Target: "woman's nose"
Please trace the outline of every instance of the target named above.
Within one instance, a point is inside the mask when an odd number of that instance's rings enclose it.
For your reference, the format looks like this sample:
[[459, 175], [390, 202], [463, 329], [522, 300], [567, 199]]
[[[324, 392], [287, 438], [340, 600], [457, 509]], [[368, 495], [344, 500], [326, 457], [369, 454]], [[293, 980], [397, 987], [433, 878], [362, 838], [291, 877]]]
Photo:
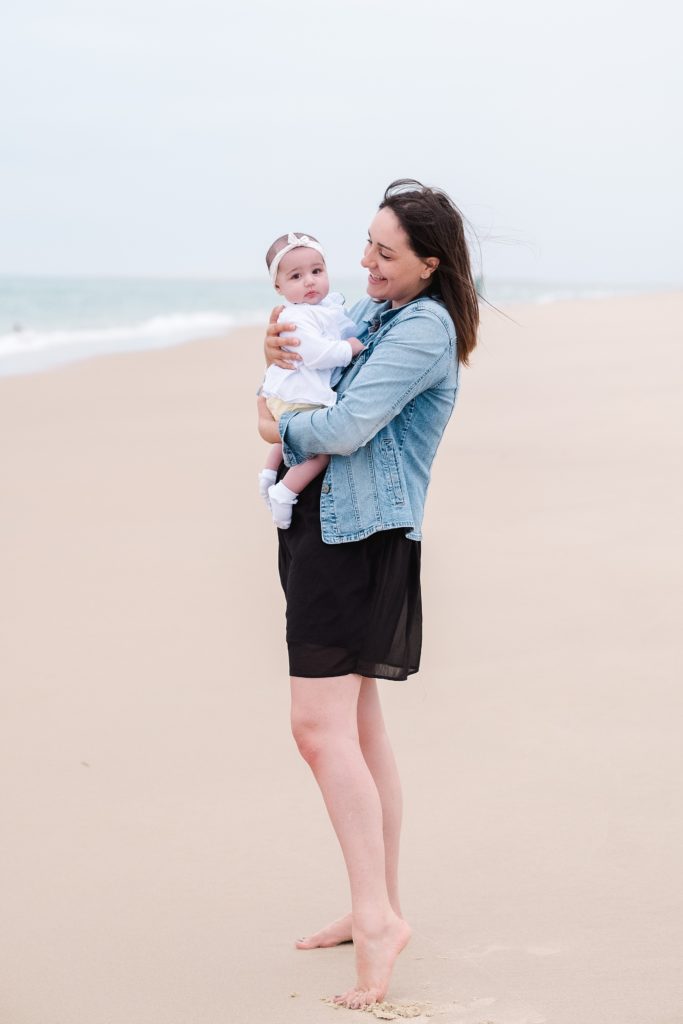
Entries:
[[364, 254], [360, 262], [362, 267], [369, 268], [375, 262], [372, 250], [368, 249]]

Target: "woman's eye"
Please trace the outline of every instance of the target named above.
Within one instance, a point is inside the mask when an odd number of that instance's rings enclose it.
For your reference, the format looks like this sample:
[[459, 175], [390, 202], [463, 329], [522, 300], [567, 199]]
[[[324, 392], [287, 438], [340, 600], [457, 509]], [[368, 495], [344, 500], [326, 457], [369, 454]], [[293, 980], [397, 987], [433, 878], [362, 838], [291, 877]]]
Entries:
[[385, 260], [389, 260], [392, 258], [388, 256], [381, 252], [379, 252], [379, 256], [383, 259]]

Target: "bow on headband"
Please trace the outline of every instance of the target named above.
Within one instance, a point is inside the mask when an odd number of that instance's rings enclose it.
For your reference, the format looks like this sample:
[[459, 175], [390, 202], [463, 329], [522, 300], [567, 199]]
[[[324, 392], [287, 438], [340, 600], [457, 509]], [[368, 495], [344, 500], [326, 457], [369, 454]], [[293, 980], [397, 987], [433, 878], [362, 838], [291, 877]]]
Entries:
[[293, 232], [289, 232], [287, 236], [287, 243], [275, 256], [270, 266], [270, 274], [271, 282], [274, 287], [279, 265], [283, 257], [292, 250], [299, 247], [304, 247], [311, 248], [319, 252], [324, 261], [324, 251], [321, 244], [305, 235], [298, 237]]

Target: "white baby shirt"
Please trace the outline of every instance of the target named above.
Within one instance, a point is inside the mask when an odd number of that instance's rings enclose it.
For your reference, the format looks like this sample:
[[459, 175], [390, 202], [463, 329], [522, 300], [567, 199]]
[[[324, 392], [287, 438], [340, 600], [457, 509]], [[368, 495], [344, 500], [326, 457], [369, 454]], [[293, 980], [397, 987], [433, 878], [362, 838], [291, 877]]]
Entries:
[[291, 349], [301, 355], [302, 359], [295, 369], [288, 370], [272, 365], [267, 368], [262, 387], [262, 394], [267, 397], [277, 397], [284, 401], [332, 406], [336, 401], [336, 395], [329, 384], [333, 369], [347, 366], [352, 357], [351, 345], [345, 339], [356, 336], [357, 326], [347, 315], [343, 307], [343, 297], [337, 293], [331, 293], [316, 305], [287, 303], [277, 321], [296, 324], [296, 331], [281, 333], [282, 338], [297, 336], [301, 344]]

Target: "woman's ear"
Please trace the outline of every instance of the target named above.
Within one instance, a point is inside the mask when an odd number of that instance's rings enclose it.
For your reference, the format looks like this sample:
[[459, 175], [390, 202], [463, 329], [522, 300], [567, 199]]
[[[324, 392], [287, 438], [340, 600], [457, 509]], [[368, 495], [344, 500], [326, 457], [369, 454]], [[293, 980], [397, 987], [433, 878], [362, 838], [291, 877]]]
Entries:
[[421, 278], [424, 280], [428, 280], [437, 268], [440, 262], [440, 260], [436, 257], [430, 257], [423, 261], [425, 265], [425, 270], [421, 274]]

